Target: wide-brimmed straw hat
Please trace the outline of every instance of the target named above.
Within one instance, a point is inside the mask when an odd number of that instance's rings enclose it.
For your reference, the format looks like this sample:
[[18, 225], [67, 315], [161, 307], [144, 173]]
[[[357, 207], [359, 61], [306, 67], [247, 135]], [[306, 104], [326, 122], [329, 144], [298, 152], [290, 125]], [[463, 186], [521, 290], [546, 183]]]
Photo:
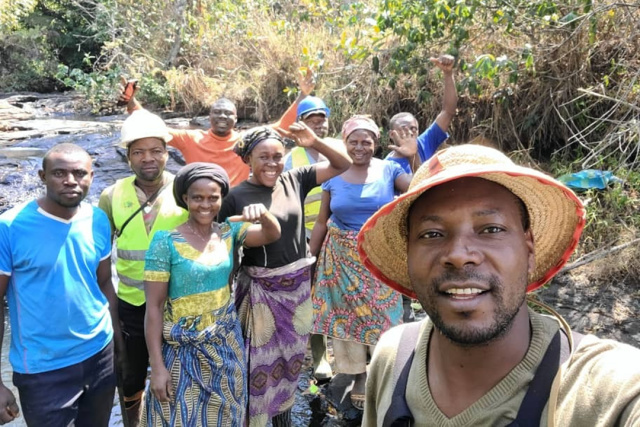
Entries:
[[567, 261], [576, 247], [585, 223], [585, 212], [583, 204], [572, 191], [559, 182], [541, 172], [514, 164], [509, 158], [496, 149], [474, 145], [461, 145], [449, 148], [438, 153], [420, 167], [414, 176], [407, 192], [378, 210], [363, 226], [358, 236], [358, 248], [361, 259], [374, 275], [393, 288], [412, 297], [417, 297], [409, 280], [407, 258], [408, 213], [411, 205], [428, 189], [444, 183], [466, 177], [478, 177], [503, 185], [523, 201], [528, 211], [535, 250], [535, 270], [529, 277], [528, 292], [535, 290], [553, 277]]

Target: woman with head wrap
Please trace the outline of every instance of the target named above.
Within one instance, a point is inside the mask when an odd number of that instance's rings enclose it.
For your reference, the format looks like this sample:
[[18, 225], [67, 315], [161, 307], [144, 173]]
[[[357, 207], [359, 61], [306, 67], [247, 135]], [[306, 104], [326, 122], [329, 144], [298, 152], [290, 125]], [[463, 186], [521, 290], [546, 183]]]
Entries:
[[277, 240], [280, 235], [280, 225], [261, 203], [248, 205], [238, 214], [221, 223], [216, 222], [223, 198], [229, 192], [229, 177], [220, 166], [209, 163], [191, 163], [180, 170], [175, 177], [173, 191], [176, 203], [189, 212], [188, 220], [172, 231], [156, 231], [146, 255], [144, 282], [146, 300], [145, 335], [150, 357], [151, 378], [141, 422], [143, 426], [210, 426], [214, 425], [243, 426], [246, 417], [247, 379], [244, 343], [228, 283], [233, 263], [233, 252], [240, 247], [258, 247]]
[[310, 298], [310, 267], [315, 259], [309, 257], [304, 225], [304, 201], [308, 192], [316, 186], [347, 169], [351, 163], [345, 153], [335, 149], [316, 136], [304, 123], [295, 123], [289, 129], [299, 145], [315, 149], [329, 160], [288, 171], [283, 173], [285, 149], [283, 139], [269, 128], [260, 128], [248, 133], [237, 147], [237, 152], [251, 167], [252, 175], [248, 180], [233, 188], [225, 199], [220, 214], [222, 219], [239, 213], [246, 204], [263, 203], [280, 223], [282, 232], [280, 240], [263, 247], [244, 249], [237, 280], [236, 302], [248, 352], [249, 386], [249, 423], [250, 427], [265, 426], [271, 418], [275, 427], [291, 425], [290, 410], [293, 405], [299, 373], [303, 365], [309, 332], [312, 322], [312, 306]]
[[[382, 332], [400, 323], [403, 313], [400, 294], [392, 290], [373, 277], [360, 261], [356, 246], [356, 236], [364, 222], [381, 207], [394, 199], [395, 192], [406, 192], [411, 179], [397, 163], [382, 160], [372, 157], [381, 136], [378, 127], [371, 119], [365, 116], [354, 116], [343, 124], [342, 137], [353, 163], [348, 172], [324, 182], [320, 212], [310, 240], [311, 254], [318, 256], [313, 301], [315, 320], [313, 333], [332, 337], [336, 373], [354, 374], [354, 383], [351, 393], [352, 404], [359, 409], [363, 407], [366, 376], [367, 352], [372, 350]], [[396, 135], [406, 148], [404, 152], [409, 156], [413, 156], [412, 149], [417, 147], [411, 135], [404, 131], [402, 135]]]

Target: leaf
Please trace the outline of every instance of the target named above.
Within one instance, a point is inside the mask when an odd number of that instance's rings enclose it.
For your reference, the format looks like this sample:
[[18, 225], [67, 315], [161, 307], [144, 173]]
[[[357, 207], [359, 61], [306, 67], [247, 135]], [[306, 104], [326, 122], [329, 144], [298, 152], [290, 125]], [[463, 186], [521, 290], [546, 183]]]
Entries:
[[377, 73], [379, 73], [379, 60], [378, 56], [373, 56], [372, 59], [372, 70]]

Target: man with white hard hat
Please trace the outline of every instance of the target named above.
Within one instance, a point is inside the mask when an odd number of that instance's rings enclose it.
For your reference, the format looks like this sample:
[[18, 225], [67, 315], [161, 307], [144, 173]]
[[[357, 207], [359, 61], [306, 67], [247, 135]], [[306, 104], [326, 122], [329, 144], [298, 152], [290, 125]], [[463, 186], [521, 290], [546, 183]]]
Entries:
[[128, 361], [123, 377], [123, 391], [127, 417], [131, 427], [139, 424], [141, 400], [145, 385], [149, 358], [144, 333], [145, 302], [143, 276], [145, 255], [151, 240], [156, 231], [173, 229], [187, 219], [187, 212], [176, 205], [172, 192], [173, 175], [164, 170], [168, 155], [166, 144], [172, 138], [161, 118], [145, 110], [137, 110], [126, 119], [122, 126], [120, 145], [127, 150], [127, 158], [134, 175], [121, 179], [103, 191], [98, 206], [105, 211], [110, 221], [117, 247], [118, 303]]

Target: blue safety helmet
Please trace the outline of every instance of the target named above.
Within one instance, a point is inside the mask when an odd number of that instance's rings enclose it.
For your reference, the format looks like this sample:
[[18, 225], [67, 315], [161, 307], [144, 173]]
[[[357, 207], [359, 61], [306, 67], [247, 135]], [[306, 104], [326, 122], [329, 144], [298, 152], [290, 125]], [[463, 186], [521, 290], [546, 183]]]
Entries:
[[302, 116], [307, 116], [311, 113], [323, 113], [328, 118], [330, 114], [330, 110], [323, 101], [323, 100], [317, 97], [312, 96], [308, 96], [301, 101], [298, 106], [297, 111], [297, 121], [304, 117]]

